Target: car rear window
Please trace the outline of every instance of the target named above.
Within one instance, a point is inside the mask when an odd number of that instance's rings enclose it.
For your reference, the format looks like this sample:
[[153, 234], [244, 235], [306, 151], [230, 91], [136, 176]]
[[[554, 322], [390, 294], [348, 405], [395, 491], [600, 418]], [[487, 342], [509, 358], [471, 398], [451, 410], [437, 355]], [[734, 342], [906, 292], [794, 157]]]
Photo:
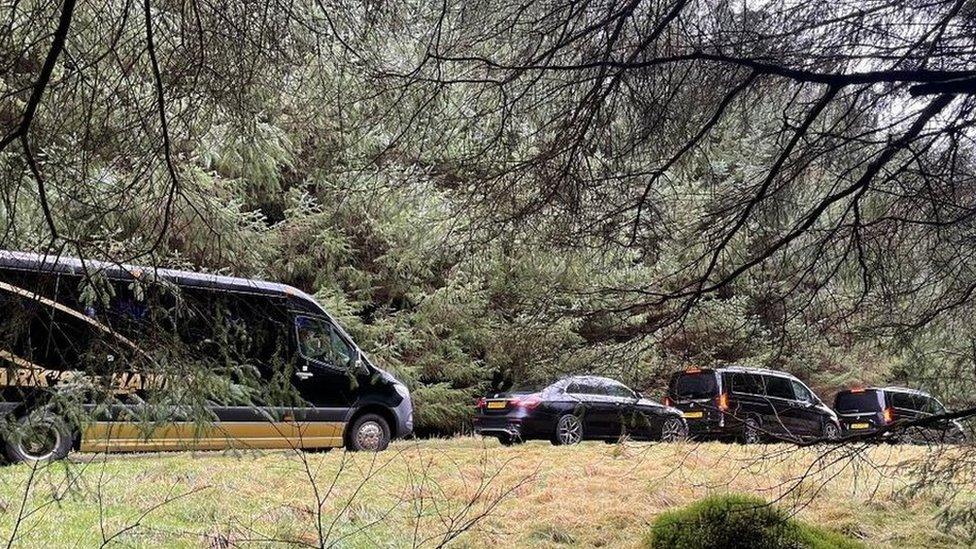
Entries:
[[860, 392], [844, 392], [840, 393], [836, 396], [834, 408], [840, 412], [867, 412], [880, 411], [882, 406], [878, 391], [872, 390]]
[[718, 394], [718, 386], [717, 377], [714, 372], [700, 372], [698, 373], [686, 373], [678, 374], [673, 380], [671, 390], [671, 394], [677, 398], [690, 399], [712, 398]]

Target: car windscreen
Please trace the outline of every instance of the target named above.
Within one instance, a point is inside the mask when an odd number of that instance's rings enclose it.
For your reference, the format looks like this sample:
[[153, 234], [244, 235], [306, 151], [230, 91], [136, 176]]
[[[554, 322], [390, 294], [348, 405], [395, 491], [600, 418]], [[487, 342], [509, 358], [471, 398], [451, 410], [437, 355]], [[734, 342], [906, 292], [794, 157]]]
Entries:
[[860, 392], [842, 392], [837, 395], [834, 408], [839, 412], [871, 412], [880, 411], [882, 408], [881, 400], [879, 391], [872, 390]]
[[683, 373], [678, 375], [673, 379], [670, 392], [675, 397], [681, 399], [697, 399], [712, 398], [718, 394], [718, 386], [717, 377], [714, 372], [699, 372], [697, 373]]

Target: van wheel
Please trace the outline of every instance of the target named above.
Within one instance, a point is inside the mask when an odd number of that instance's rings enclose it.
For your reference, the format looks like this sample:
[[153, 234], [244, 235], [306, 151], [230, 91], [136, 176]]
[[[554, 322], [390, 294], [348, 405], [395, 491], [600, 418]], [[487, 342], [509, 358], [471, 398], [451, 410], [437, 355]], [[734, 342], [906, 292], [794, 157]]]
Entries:
[[837, 441], [840, 437], [840, 430], [837, 425], [830, 421], [826, 421], [823, 427], [822, 432], [822, 436], [825, 441], [833, 442]]
[[354, 420], [347, 444], [347, 448], [352, 451], [358, 451], [377, 452], [385, 450], [388, 446], [390, 441], [390, 428], [385, 419], [376, 414], [365, 414]]
[[71, 449], [72, 443], [71, 431], [63, 420], [53, 413], [42, 411], [35, 411], [20, 418], [16, 421], [14, 430], [4, 442], [4, 450], [7, 457], [12, 463], [51, 461], [65, 458]]
[[761, 442], [761, 431], [759, 423], [755, 418], [750, 417], [745, 420], [743, 424], [743, 429], [740, 440], [743, 444], [756, 444]]
[[565, 414], [557, 421], [555, 433], [551, 441], [555, 445], [572, 445], [581, 442], [583, 437], [583, 427], [580, 418], [573, 414]]

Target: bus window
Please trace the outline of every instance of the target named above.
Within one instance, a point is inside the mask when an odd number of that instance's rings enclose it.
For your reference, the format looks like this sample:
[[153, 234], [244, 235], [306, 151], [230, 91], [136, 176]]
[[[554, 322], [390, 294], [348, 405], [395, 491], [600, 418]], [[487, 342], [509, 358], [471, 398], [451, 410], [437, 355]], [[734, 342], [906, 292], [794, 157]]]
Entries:
[[316, 361], [332, 368], [345, 369], [350, 368], [355, 360], [356, 353], [352, 346], [345, 342], [331, 324], [323, 319], [307, 317], [299, 317], [295, 320], [300, 353], [306, 358]]

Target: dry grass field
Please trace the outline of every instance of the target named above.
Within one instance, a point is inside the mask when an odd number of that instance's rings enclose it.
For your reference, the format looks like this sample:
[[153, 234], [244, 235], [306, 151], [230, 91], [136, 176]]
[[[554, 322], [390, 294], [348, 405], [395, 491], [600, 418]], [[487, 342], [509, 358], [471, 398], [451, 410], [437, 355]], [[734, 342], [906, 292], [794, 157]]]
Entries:
[[55, 464], [36, 470], [23, 465], [0, 468], [0, 531], [7, 540], [16, 527], [15, 546], [91, 547], [100, 545], [210, 547], [317, 544], [340, 547], [437, 546], [444, 543], [460, 547], [553, 547], [562, 546], [637, 547], [654, 517], [663, 510], [715, 493], [730, 491], [754, 493], [795, 511], [799, 518], [855, 536], [870, 547], [952, 547], [958, 543], [936, 526], [936, 493], [905, 493], [910, 476], [904, 463], [928, 453], [926, 448], [881, 446], [862, 449], [850, 457], [850, 449], [798, 449], [784, 445], [749, 447], [724, 444], [621, 444], [585, 443], [576, 447], [558, 447], [536, 442], [510, 448], [475, 438], [400, 443], [378, 456], [340, 452], [301, 455], [288, 452], [254, 454], [190, 453], [114, 456], [73, 455], [69, 463]]

